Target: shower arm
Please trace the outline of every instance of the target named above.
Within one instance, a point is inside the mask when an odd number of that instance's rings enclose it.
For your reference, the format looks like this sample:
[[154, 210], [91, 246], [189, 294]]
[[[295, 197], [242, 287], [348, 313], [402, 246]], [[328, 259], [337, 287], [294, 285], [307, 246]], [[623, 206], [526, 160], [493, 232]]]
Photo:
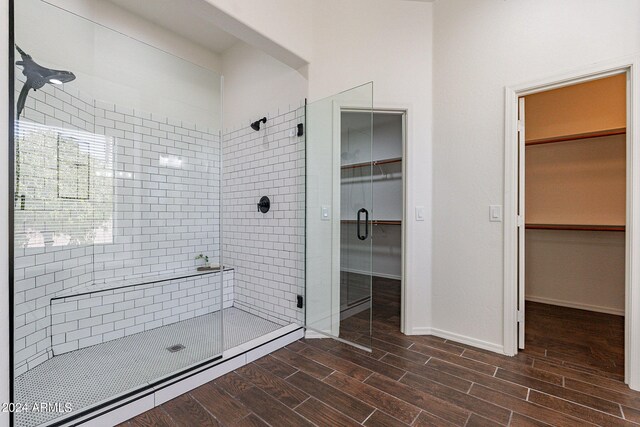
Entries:
[[17, 102], [17, 120], [19, 120], [27, 99], [29, 90], [31, 90], [31, 87], [25, 83], [22, 88], [19, 95]]

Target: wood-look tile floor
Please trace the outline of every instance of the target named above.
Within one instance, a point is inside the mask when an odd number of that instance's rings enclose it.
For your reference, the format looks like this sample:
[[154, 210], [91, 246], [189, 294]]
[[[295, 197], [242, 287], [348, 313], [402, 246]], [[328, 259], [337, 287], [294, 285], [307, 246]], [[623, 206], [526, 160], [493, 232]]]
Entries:
[[[124, 424], [130, 427], [147, 426], [337, 426], [487, 426], [494, 425], [531, 426], [640, 425], [640, 393], [631, 391], [621, 380], [623, 324], [621, 318], [535, 304], [527, 305], [527, 349], [515, 357], [503, 356], [432, 336], [405, 336], [399, 333], [399, 284], [385, 280], [377, 280], [374, 287], [374, 324], [373, 353], [368, 353], [329, 339], [301, 340], [139, 416]], [[357, 330], [361, 330], [361, 319], [353, 319]]]

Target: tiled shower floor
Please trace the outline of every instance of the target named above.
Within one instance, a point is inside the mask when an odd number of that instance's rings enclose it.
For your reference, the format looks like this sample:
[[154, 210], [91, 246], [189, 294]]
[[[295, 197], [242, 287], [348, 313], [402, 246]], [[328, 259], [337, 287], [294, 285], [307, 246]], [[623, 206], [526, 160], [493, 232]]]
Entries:
[[[151, 381], [209, 358], [218, 353], [219, 323], [220, 312], [198, 317], [54, 357], [16, 378], [15, 383], [16, 402], [27, 403], [51, 402], [72, 403], [74, 411], [88, 406], [139, 387]], [[228, 308], [223, 311], [224, 327], [224, 348], [229, 349], [276, 330], [282, 326], [235, 308]], [[16, 414], [16, 427], [36, 426], [56, 418], [61, 414], [54, 413], [24, 412]], [[165, 348], [180, 343], [186, 348], [173, 354]]]

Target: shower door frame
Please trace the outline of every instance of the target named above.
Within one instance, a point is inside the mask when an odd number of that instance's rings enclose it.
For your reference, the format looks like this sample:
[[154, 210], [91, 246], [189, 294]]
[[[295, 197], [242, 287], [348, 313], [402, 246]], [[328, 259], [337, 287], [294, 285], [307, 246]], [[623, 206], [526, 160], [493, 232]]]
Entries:
[[[15, 190], [14, 186], [15, 166], [15, 53], [14, 46], [15, 42], [14, 23], [14, 0], [8, 0], [8, 71], [8, 145], [7, 159], [8, 163], [7, 171], [8, 195], [8, 237], [7, 242], [8, 248], [8, 308], [7, 312], [9, 317], [8, 322], [9, 355], [8, 359], [9, 383], [9, 393], [7, 402], [13, 402], [15, 390], [14, 384], [15, 380], [14, 364], [15, 338], [14, 330], [15, 326], [14, 311], [15, 300], [14, 295], [14, 283], [15, 279], [14, 266], [14, 259], [15, 255], [14, 244], [15, 233], [14, 226], [14, 204]], [[9, 411], [9, 426], [13, 427], [15, 423], [14, 413]]]

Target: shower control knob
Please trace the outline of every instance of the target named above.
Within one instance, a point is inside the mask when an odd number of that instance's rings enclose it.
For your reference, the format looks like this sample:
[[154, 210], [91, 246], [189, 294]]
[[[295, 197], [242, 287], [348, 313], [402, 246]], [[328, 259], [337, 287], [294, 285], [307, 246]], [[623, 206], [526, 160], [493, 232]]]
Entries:
[[263, 213], [263, 214], [268, 212], [270, 208], [270, 200], [267, 196], [263, 196], [260, 200], [257, 205], [258, 209], [258, 211]]

